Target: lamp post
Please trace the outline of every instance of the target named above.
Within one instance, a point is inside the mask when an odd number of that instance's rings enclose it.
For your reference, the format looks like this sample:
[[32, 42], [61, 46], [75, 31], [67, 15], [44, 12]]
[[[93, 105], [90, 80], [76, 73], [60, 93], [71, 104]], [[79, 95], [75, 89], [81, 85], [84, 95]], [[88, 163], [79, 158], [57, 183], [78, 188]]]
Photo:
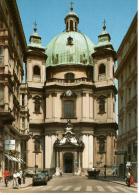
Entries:
[[106, 179], [106, 171], [107, 165], [104, 165], [104, 175]]

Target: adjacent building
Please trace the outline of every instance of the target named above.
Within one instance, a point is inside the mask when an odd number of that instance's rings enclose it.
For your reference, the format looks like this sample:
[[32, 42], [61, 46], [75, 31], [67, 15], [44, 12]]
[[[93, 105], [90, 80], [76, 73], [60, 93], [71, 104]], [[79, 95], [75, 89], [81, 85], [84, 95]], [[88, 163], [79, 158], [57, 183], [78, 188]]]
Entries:
[[86, 35], [78, 30], [79, 18], [71, 6], [69, 13], [64, 18], [65, 24], [65, 31], [60, 33], [52, 39], [46, 47], [42, 47], [41, 38], [38, 34], [36, 24], [34, 27], [34, 31], [30, 38], [30, 42], [28, 45], [26, 55], [26, 80], [28, 87], [28, 91], [29, 95], [28, 104], [30, 118], [29, 125], [29, 129], [31, 137], [27, 143], [27, 166], [31, 169], [42, 168], [50, 170], [58, 175], [61, 168], [64, 173], [73, 173], [78, 175], [86, 172], [90, 168], [95, 167], [101, 170], [102, 174], [107, 168], [107, 174], [111, 174], [112, 168], [116, 163], [116, 158], [115, 154], [116, 146], [116, 134], [117, 126], [115, 118], [115, 96], [117, 92], [114, 83], [114, 73], [113, 69], [116, 58], [116, 53], [112, 45], [110, 36], [106, 29], [105, 20], [102, 29], [102, 31], [98, 37], [98, 44], [95, 45]]
[[[125, 162], [130, 162], [127, 164], [131, 165], [134, 171], [134, 175], [137, 176], [137, 144], [138, 146], [137, 139], [137, 14], [136, 14], [119, 48], [117, 53], [118, 63], [118, 67], [115, 73], [115, 75], [118, 80], [118, 121], [119, 127], [118, 132], [117, 149], [120, 151], [124, 151], [125, 153], [125, 158], [124, 160], [124, 155], [118, 155], [118, 161], [117, 163], [122, 166], [125, 159]], [[121, 174], [123, 174], [122, 171]]]
[[[0, 175], [2, 175], [4, 169], [8, 169], [12, 174], [15, 169], [19, 169], [24, 163], [21, 155], [22, 148], [25, 144], [26, 136], [25, 136], [28, 130], [28, 123], [26, 123], [26, 128], [21, 128], [21, 117], [24, 117], [24, 115], [28, 115], [23, 112], [23, 107], [21, 110], [21, 103], [20, 105], [21, 100], [20, 89], [24, 88], [21, 84], [23, 77], [24, 73], [23, 66], [23, 56], [26, 50], [26, 42], [25, 37], [22, 26], [19, 13], [18, 8], [15, 1], [1, 0], [0, 3]], [[27, 88], [25, 92], [27, 95]]]

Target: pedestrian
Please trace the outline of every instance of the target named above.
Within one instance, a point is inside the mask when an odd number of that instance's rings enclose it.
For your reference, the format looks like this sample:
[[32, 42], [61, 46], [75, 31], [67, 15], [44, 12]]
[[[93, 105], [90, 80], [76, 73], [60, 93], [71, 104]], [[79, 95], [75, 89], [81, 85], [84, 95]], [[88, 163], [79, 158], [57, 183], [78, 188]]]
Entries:
[[10, 174], [10, 172], [6, 169], [5, 168], [4, 172], [3, 176], [4, 174], [4, 180], [6, 188], [8, 186], [8, 182]]
[[16, 188], [17, 189], [19, 185], [18, 185], [17, 172], [18, 171], [14, 171], [13, 176], [13, 188]]
[[21, 176], [22, 178], [21, 173], [19, 170], [17, 173], [18, 186], [22, 185], [21, 184]]
[[129, 168], [127, 174], [127, 178], [126, 182], [129, 187], [131, 186], [129, 185], [135, 184], [135, 182], [132, 172], [131, 168]]

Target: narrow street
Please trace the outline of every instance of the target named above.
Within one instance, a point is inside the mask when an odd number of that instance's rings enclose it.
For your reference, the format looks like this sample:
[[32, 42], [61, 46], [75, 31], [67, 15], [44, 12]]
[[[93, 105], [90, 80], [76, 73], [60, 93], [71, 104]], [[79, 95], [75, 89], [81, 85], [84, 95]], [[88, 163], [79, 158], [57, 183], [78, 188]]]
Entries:
[[48, 185], [40, 186], [33, 186], [31, 185], [24, 188], [13, 190], [15, 189], [6, 189], [2, 190], [2, 192], [7, 193], [7, 192], [18, 193], [50, 193], [57, 193], [68, 192], [68, 193], [72, 192], [76, 192], [97, 193], [115, 193], [113, 192], [122, 193], [137, 193], [137, 189], [132, 187], [128, 187], [123, 185], [110, 182], [106, 181], [97, 180], [93, 179], [88, 179], [88, 178], [84, 176], [79, 176], [65, 175], [61, 177], [55, 177], [46, 184]]

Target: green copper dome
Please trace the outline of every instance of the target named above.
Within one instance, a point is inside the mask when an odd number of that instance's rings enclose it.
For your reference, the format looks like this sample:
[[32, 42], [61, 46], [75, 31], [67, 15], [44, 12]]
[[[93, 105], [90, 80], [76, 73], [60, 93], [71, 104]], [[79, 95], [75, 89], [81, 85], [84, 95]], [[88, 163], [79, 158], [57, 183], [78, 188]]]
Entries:
[[80, 32], [74, 31], [70, 31], [68, 32], [63, 32], [58, 35], [52, 39], [46, 48], [46, 53], [47, 57], [46, 66], [55, 66], [63, 64], [69, 65], [71, 64], [75, 64], [88, 65], [92, 64], [91, 55], [94, 51], [94, 46], [95, 46], [92, 42], [87, 36]]

